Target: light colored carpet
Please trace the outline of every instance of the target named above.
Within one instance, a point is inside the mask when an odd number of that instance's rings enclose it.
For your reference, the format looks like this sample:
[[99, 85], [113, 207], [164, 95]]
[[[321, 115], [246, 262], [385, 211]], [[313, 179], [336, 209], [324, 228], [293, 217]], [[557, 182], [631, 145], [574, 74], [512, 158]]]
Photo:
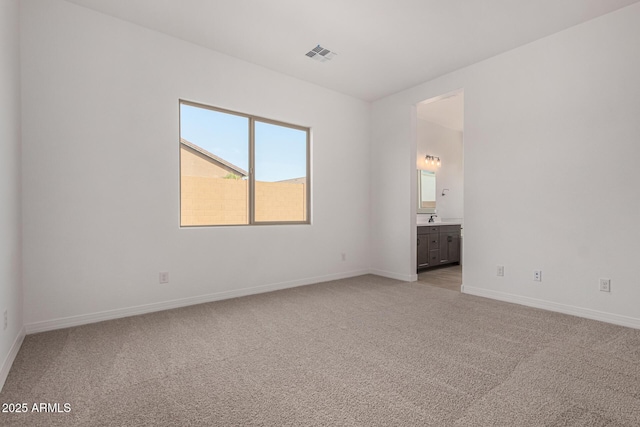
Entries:
[[370, 275], [27, 336], [0, 396], [0, 403], [25, 402], [71, 403], [71, 413], [0, 414], [1, 426], [240, 426], [251, 425], [278, 426], [336, 425], [391, 426], [640, 426], [640, 331], [555, 313], [475, 297], [419, 283], [405, 283]]

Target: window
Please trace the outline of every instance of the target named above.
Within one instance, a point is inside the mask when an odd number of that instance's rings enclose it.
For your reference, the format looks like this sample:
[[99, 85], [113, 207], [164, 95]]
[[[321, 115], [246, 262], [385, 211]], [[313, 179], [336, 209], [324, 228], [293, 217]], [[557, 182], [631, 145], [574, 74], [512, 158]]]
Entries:
[[180, 175], [181, 207], [180, 226], [248, 225], [257, 224], [309, 224], [310, 188], [309, 184], [310, 132], [309, 128], [284, 123], [185, 101], [180, 101]]

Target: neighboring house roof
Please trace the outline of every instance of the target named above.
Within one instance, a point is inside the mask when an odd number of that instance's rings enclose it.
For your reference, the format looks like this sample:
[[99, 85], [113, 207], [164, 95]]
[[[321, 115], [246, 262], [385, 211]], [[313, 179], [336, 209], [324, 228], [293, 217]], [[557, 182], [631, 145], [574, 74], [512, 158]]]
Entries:
[[180, 139], [181, 144], [209, 158], [214, 161], [223, 165], [232, 170], [243, 177], [249, 176], [248, 175], [247, 171], [213, 154], [201, 147], [183, 138]]
[[278, 181], [275, 182], [284, 183], [300, 183], [305, 184], [307, 181], [306, 177], [301, 177], [297, 178], [289, 179]]

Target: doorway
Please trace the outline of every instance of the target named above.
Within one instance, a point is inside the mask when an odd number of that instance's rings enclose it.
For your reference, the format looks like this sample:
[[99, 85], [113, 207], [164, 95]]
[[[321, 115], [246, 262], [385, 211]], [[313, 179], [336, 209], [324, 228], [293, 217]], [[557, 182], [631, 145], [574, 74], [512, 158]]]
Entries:
[[462, 283], [462, 265], [453, 265], [451, 266], [446, 266], [423, 270], [418, 272], [418, 282], [437, 287], [460, 292]]
[[463, 195], [464, 185], [463, 162], [464, 116], [464, 90], [458, 90], [428, 99], [417, 104], [416, 134], [417, 138], [417, 169], [435, 174], [435, 212], [420, 210], [422, 201], [419, 197], [417, 216], [417, 226], [428, 224], [431, 217], [437, 223], [449, 225], [459, 224], [461, 229], [460, 238], [460, 263], [426, 268], [418, 271], [418, 282], [460, 292], [462, 283], [462, 272], [464, 237], [464, 212]]

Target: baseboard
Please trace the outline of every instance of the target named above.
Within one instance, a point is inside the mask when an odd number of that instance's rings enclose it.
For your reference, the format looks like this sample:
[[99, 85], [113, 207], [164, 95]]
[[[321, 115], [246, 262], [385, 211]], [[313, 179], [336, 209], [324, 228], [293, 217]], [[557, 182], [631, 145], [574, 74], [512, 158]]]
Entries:
[[20, 349], [26, 334], [26, 330], [24, 325], [19, 332], [8, 354], [0, 367], [0, 393], [2, 390], [4, 385], [14, 361]]
[[374, 269], [372, 269], [369, 271], [371, 275], [372, 274], [384, 277], [398, 280], [408, 282], [412, 282], [417, 280], [417, 275], [404, 274]]
[[462, 293], [518, 304], [581, 317], [604, 322], [633, 328], [640, 329], [640, 319], [631, 317], [608, 313], [590, 309], [562, 304], [543, 300], [496, 291], [462, 285], [461, 289]]
[[221, 292], [186, 298], [119, 309], [105, 311], [31, 323], [25, 325], [27, 334], [43, 332], [121, 318], [204, 303], [273, 291], [353, 277], [371, 273], [368, 269], [319, 276], [291, 281]]

